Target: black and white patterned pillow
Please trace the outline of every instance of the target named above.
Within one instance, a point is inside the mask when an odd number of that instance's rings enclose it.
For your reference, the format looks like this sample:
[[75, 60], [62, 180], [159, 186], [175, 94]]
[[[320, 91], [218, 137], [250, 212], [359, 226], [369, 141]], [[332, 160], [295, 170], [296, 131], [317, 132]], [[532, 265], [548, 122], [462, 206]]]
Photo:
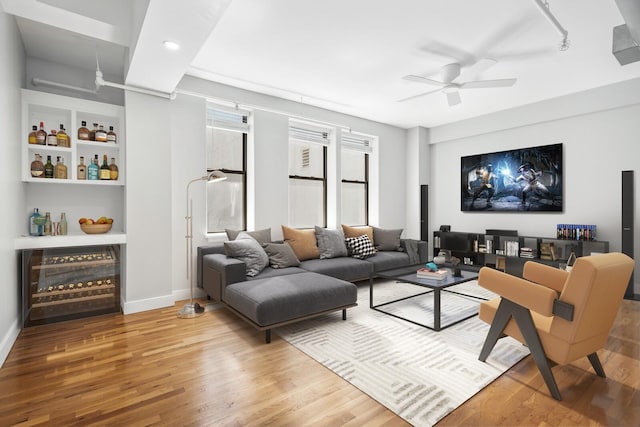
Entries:
[[358, 237], [345, 238], [345, 243], [351, 256], [358, 259], [364, 259], [371, 256], [375, 255], [376, 251], [375, 247], [366, 234]]

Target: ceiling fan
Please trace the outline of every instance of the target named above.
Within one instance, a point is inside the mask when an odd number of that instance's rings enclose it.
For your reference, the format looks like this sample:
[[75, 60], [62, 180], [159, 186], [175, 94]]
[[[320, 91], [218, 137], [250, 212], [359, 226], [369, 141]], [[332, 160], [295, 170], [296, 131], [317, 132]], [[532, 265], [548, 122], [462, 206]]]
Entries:
[[[460, 63], [451, 63], [443, 66], [440, 72], [442, 81], [416, 75], [407, 75], [402, 78], [408, 81], [422, 83], [439, 87], [437, 89], [399, 100], [398, 102], [403, 102], [438, 92], [442, 92], [446, 95], [449, 106], [454, 106], [461, 103], [460, 90], [473, 89], [481, 89], [513, 86], [517, 80], [516, 78], [491, 80], [474, 80], [465, 82], [455, 81], [461, 74], [462, 67]], [[474, 64], [473, 68], [474, 74], [479, 74], [496, 63], [496, 60], [486, 58], [480, 60]]]

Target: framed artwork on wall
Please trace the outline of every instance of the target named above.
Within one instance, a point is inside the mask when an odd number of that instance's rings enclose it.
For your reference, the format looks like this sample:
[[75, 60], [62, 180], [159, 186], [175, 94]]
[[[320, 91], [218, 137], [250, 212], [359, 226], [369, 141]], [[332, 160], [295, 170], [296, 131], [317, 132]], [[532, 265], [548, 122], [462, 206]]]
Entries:
[[519, 211], [542, 212], [563, 212], [563, 143], [555, 144], [461, 157], [461, 210], [472, 212], [492, 211], [499, 212]]

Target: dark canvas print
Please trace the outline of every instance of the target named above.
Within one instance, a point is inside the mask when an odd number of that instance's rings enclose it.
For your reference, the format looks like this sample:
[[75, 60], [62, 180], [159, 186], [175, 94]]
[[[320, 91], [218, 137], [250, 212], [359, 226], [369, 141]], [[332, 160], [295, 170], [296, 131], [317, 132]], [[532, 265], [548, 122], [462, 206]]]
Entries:
[[554, 211], [559, 212], [563, 211], [562, 143], [542, 146], [461, 157], [461, 211], [521, 211], [544, 212]]

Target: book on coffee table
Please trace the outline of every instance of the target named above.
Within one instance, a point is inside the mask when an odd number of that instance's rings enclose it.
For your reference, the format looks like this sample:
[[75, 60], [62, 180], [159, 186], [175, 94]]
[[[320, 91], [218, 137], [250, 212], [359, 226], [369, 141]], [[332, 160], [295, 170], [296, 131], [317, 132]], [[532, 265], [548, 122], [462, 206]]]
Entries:
[[425, 268], [419, 268], [416, 273], [418, 278], [427, 278], [429, 279], [442, 280], [449, 276], [449, 271], [445, 269], [439, 269], [435, 271]]

